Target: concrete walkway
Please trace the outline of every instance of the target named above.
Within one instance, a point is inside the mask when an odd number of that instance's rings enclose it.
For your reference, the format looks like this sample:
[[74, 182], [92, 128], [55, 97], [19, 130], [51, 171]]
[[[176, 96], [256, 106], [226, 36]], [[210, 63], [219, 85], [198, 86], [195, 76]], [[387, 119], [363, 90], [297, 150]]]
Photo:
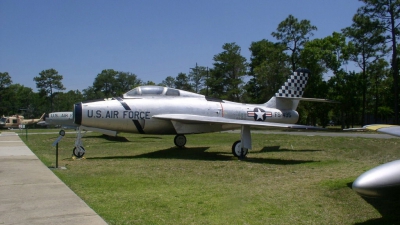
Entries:
[[3, 132], [0, 136], [0, 224], [77, 224], [108, 224], [98, 215], [70, 189], [48, 168], [44, 165], [22, 141], [19, 136], [12, 132]]

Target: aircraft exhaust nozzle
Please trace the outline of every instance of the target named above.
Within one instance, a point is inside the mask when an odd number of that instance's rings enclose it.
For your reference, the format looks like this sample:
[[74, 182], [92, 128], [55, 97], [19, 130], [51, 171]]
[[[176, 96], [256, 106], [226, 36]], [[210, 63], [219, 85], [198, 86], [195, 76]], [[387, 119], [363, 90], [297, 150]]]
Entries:
[[82, 103], [76, 103], [74, 106], [73, 116], [74, 120], [74, 123], [80, 125], [81, 125], [82, 119]]

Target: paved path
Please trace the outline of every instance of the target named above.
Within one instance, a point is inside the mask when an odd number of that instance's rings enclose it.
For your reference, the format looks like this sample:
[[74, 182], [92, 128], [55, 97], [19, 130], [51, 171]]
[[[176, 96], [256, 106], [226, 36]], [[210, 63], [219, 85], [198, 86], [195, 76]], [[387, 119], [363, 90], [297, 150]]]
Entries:
[[71, 190], [48, 168], [44, 165], [22, 141], [19, 136], [12, 132], [5, 132], [0, 135], [0, 224], [69, 224], [96, 224], [108, 224], [98, 215], [82, 200]]

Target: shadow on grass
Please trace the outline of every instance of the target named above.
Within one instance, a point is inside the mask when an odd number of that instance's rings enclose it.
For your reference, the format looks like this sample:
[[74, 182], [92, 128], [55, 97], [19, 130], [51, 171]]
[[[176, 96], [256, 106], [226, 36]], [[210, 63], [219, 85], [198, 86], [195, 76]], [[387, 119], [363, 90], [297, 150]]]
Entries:
[[[111, 159], [134, 159], [138, 158], [161, 159], [174, 159], [195, 160], [218, 161], [228, 161], [237, 160], [237, 158], [225, 152], [205, 152], [210, 148], [208, 147], [180, 148], [174, 147], [172, 148], [165, 149], [139, 155], [131, 156], [113, 156], [99, 157], [87, 158], [88, 160]], [[306, 163], [317, 162], [310, 160], [292, 160], [278, 159], [258, 158], [254, 158], [248, 157], [241, 161], [252, 163], [267, 164], [288, 165], [292, 165]]]
[[364, 222], [358, 223], [355, 224], [359, 225], [363, 225], [394, 224], [400, 224], [400, 215], [398, 211], [399, 211], [400, 205], [400, 199], [396, 198], [392, 199], [380, 199], [366, 198], [362, 197], [365, 201], [376, 209], [382, 216], [381, 218], [376, 218], [368, 220]]
[[104, 139], [109, 141], [120, 142], [131, 142], [128, 139], [122, 136], [112, 136], [106, 135], [102, 134], [104, 135], [96, 135], [90, 136], [92, 135], [88, 136], [90, 135], [85, 136], [85, 138], [102, 139]]
[[[382, 217], [380, 218], [376, 218], [368, 220], [364, 222], [358, 223], [354, 223], [357, 225], [367, 225], [396, 224], [400, 224], [400, 215], [398, 212], [400, 208], [400, 196], [396, 196], [389, 198], [370, 198], [359, 196], [363, 199], [380, 213]], [[352, 182], [347, 184], [348, 188], [352, 188]]]
[[229, 160], [233, 157], [229, 157], [215, 153], [205, 152], [209, 147], [182, 148], [173, 147], [174, 148], [169, 148], [139, 155], [129, 156], [110, 156], [100, 157], [86, 158], [90, 160], [93, 159], [135, 159], [139, 158], [160, 159], [179, 159], [200, 160], [210, 160], [214, 161], [219, 160]]
[[164, 139], [162, 137], [152, 136], [147, 136], [143, 137], [140, 138], [144, 139]]
[[284, 165], [292, 165], [308, 163], [318, 162], [320, 161], [306, 160], [293, 160], [277, 159], [259, 158], [247, 158], [243, 161], [254, 163], [265, 164]]
[[[259, 151], [259, 153], [270, 152], [318, 152], [323, 150], [300, 150], [284, 149], [280, 149], [280, 146], [267, 146], [265, 147]], [[258, 152], [253, 152], [256, 153]]]

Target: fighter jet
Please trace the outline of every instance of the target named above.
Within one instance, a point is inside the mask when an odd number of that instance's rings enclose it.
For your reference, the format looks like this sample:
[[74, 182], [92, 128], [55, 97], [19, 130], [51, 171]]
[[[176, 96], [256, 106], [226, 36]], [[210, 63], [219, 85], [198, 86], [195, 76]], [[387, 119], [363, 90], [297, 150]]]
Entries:
[[38, 119], [24, 119], [24, 116], [18, 115], [14, 115], [6, 117], [5, 118], [4, 114], [0, 120], [0, 128], [7, 129], [19, 128], [19, 125], [27, 125], [36, 123], [43, 120], [45, 113]]
[[49, 113], [49, 116], [44, 118], [44, 120], [37, 123], [38, 125], [45, 126], [54, 125], [58, 125], [62, 127], [69, 128], [75, 128], [79, 127], [73, 122], [73, 113], [71, 112], [52, 112], [54, 113]]
[[[145, 134], [176, 134], [174, 144], [179, 147], [184, 147], [186, 143], [185, 134], [193, 134], [223, 131], [237, 129], [241, 129], [241, 139], [233, 143], [232, 150], [233, 155], [240, 158], [244, 158], [252, 147], [251, 134], [251, 128], [255, 127], [268, 129], [269, 128], [319, 129], [312, 126], [296, 125], [299, 115], [296, 109], [300, 100], [327, 102], [332, 102], [325, 99], [306, 99], [302, 97], [310, 72], [306, 69], [299, 69], [291, 75], [275, 95], [264, 104], [247, 104], [228, 101], [181, 90], [158, 86], [145, 86], [137, 87], [119, 97], [99, 101], [81, 102], [74, 105], [74, 123], [82, 127], [96, 128], [113, 132], [125, 132]], [[73, 152], [76, 157], [82, 157], [85, 152], [79, 134]]]

